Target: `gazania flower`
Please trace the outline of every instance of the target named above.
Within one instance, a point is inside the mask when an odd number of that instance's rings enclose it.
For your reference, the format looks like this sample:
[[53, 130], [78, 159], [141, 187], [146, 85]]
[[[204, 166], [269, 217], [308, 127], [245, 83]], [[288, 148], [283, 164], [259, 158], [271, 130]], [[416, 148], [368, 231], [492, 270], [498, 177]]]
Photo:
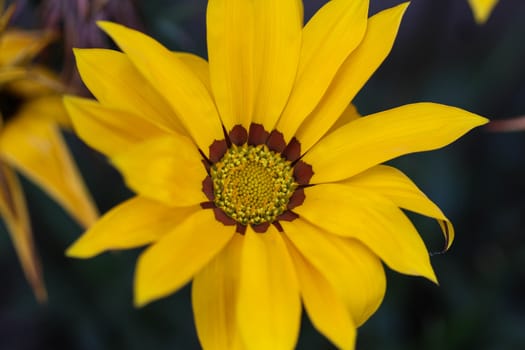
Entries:
[[43, 67], [29, 65], [30, 62], [49, 41], [51, 37], [48, 33], [23, 31], [15, 29], [5, 29], [12, 10], [12, 6], [0, 19], [0, 108], [1, 115], [0, 140], [0, 214], [9, 232], [26, 276], [38, 300], [45, 300], [46, 293], [36, 252], [34, 246], [29, 219], [22, 189], [13, 168], [17, 170], [38, 185], [59, 203], [81, 224], [86, 227], [97, 219], [97, 212], [88, 194], [60, 132], [59, 127], [70, 128], [70, 120], [64, 108], [59, 94], [62, 85]]
[[360, 118], [349, 103], [386, 56], [393, 44], [406, 3], [367, 18], [368, 0], [330, 0], [303, 28], [302, 2], [290, 0], [209, 0], [207, 14], [209, 63], [191, 54], [171, 52], [150, 37], [117, 24], [105, 22], [99, 24], [123, 51], [88, 49], [75, 51], [81, 77], [98, 101], [69, 97], [64, 100], [78, 134], [90, 145], [108, 156], [137, 195], [110, 211], [66, 251], [69, 256], [88, 258], [104, 251], [150, 245], [139, 258], [135, 282], [135, 304], [139, 307], [176, 291], [192, 280], [192, 300], [198, 336], [204, 349], [293, 349], [298, 336], [302, 303], [314, 326], [337, 346], [344, 349], [353, 348], [356, 327], [365, 322], [381, 303], [386, 287], [382, 262], [395, 271], [436, 281], [424, 243], [401, 208], [439, 219], [451, 245], [454, 230], [445, 216], [402, 172], [380, 163], [404, 154], [441, 148], [487, 120], [457, 108], [430, 103], [411, 104]]
[[499, 0], [468, 0], [470, 6], [471, 6], [476, 22], [482, 24], [486, 22]]

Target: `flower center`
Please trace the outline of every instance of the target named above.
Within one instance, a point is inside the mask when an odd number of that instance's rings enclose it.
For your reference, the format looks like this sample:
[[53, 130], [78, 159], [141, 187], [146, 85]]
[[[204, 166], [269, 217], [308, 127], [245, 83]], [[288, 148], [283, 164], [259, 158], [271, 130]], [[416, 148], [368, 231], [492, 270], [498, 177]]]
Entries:
[[281, 155], [268, 149], [266, 145], [253, 146], [245, 144], [241, 146], [232, 145], [222, 158], [211, 167], [210, 173], [213, 184], [214, 200], [215, 205], [224, 211], [227, 215], [243, 225], [255, 225], [267, 222], [272, 222], [287, 209], [288, 202], [297, 186], [293, 174], [293, 169], [291, 162], [281, 157]]

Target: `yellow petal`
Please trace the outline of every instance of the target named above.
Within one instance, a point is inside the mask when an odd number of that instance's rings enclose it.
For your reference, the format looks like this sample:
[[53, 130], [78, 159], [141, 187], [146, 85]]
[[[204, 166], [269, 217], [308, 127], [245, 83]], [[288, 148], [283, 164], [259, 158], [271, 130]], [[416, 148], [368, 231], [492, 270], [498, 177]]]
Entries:
[[248, 228], [244, 238], [242, 255], [240, 287], [237, 306], [238, 322], [242, 338], [246, 347], [255, 350], [289, 350], [295, 347], [299, 331], [301, 310], [300, 300], [297, 277], [291, 258], [284, 242], [275, 228], [271, 226], [265, 234], [259, 234]]
[[107, 22], [98, 22], [100, 27], [108, 34], [127, 55], [136, 68], [167, 101], [185, 128], [202, 151], [207, 151], [212, 142], [224, 138], [222, 127], [213, 101], [206, 87], [195, 73], [176, 56], [156, 41], [141, 33], [118, 24]]
[[485, 23], [488, 19], [495, 6], [499, 0], [468, 0], [473, 12], [475, 19], [477, 23], [481, 24]]
[[167, 102], [149, 83], [133, 65], [129, 58], [123, 53], [111, 50], [101, 49], [74, 49], [77, 66], [83, 81], [99, 102], [106, 106], [132, 113], [170, 132], [185, 134], [184, 128]]
[[443, 214], [439, 207], [432, 202], [410, 179], [398, 169], [389, 166], [379, 165], [340, 183], [368, 189], [386, 197], [393, 201], [397, 206], [420, 214], [434, 218], [439, 222], [443, 230], [445, 241], [445, 250], [450, 248], [454, 238], [454, 229], [452, 224], [448, 218]]
[[360, 118], [340, 128], [320, 141], [302, 159], [313, 166], [314, 174], [310, 183], [317, 183], [341, 180], [352, 176], [373, 166], [402, 155], [415, 152], [434, 150], [446, 146], [473, 128], [488, 122], [487, 119], [457, 108], [431, 103], [417, 103], [403, 106]]
[[112, 163], [122, 172], [127, 185], [138, 193], [150, 198], [155, 199], [172, 206], [188, 206], [208, 201], [202, 190], [202, 182], [208, 176], [202, 161], [202, 157], [193, 143], [186, 137], [174, 135], [147, 140], [112, 158]]
[[80, 174], [67, 148], [62, 136], [55, 123], [46, 118], [33, 114], [29, 109], [28, 112], [22, 112], [16, 115], [4, 128], [0, 142], [0, 154], [6, 161], [39, 186], [53, 198], [84, 227], [91, 225], [98, 217], [97, 210], [83, 182]]
[[167, 135], [163, 130], [133, 113], [103, 105], [93, 100], [68, 96], [64, 97], [64, 104], [73, 122], [76, 132], [88, 145], [110, 157], [114, 155], [130, 149], [133, 145], [141, 142], [149, 138]]
[[428, 252], [420, 236], [410, 221], [400, 209], [391, 201], [373, 192], [348, 185], [327, 184], [305, 188], [306, 199], [302, 205], [294, 209], [303, 218], [329, 232], [340, 236], [354, 238], [365, 244], [372, 252], [376, 254], [392, 269], [405, 274], [425, 277], [432, 281], [436, 282], [436, 278], [431, 266]]
[[195, 74], [204, 85], [211, 94], [211, 84], [210, 79], [209, 66], [208, 62], [204, 59], [196, 55], [190, 53], [180, 52], [173, 53]]
[[31, 60], [35, 56], [55, 37], [49, 32], [31, 31], [23, 30], [9, 29], [3, 33], [0, 39], [0, 66], [13, 65]]
[[69, 257], [84, 258], [89, 258], [109, 250], [135, 248], [156, 241], [184, 221], [187, 216], [199, 210], [199, 207], [169, 207], [163, 204], [140, 196], [136, 196], [118, 205], [107, 213], [91, 227], [73, 244], [69, 247], [66, 253]]
[[255, 62], [255, 79], [257, 90], [255, 97], [255, 106], [253, 118], [254, 123], [262, 124], [266, 130], [273, 130], [278, 119], [289, 97], [295, 79], [300, 52], [303, 21], [303, 5], [301, 0], [255, 0], [254, 4], [255, 16], [255, 52], [254, 56]]
[[192, 302], [195, 321], [198, 337], [203, 348], [211, 350], [241, 349], [240, 338], [236, 318], [237, 299], [240, 277], [242, 243], [244, 239], [241, 235], [236, 234], [224, 249], [205, 267], [195, 276], [192, 285]]
[[207, 40], [211, 83], [215, 100], [223, 123], [228, 131], [238, 124], [242, 125], [247, 128], [251, 120], [253, 111], [255, 86], [254, 77], [254, 33], [255, 17], [253, 1], [233, 0], [209, 0], [207, 10]]
[[403, 15], [409, 3], [405, 3], [378, 13], [369, 19], [365, 35], [361, 43], [342, 64], [319, 104], [306, 119], [297, 132], [296, 137], [301, 143], [301, 149], [304, 153], [321, 138], [342, 113], [358, 92], [387, 56], [392, 47]]
[[356, 240], [350, 239], [342, 239], [325, 232], [301, 219], [290, 222], [282, 222], [283, 228], [289, 238], [305, 258], [310, 263], [330, 282], [344, 302], [356, 326], [363, 324], [377, 309], [382, 301], [386, 288], [384, 269], [378, 257]]
[[235, 234], [234, 226], [226, 226], [216, 220], [212, 210], [200, 210], [186, 219], [144, 252], [140, 257], [138, 261], [135, 279], [135, 306], [142, 306], [152, 301], [166, 296], [176, 291], [184, 285], [224, 248]]
[[293, 89], [288, 102], [278, 123], [277, 129], [282, 132], [287, 141], [293, 136], [301, 123], [319, 102], [341, 65], [348, 56], [358, 45], [362, 39], [366, 29], [367, 22], [368, 0], [332, 0], [322, 7], [306, 25], [303, 31], [302, 47], [299, 61], [298, 70]]
[[71, 121], [63, 105], [61, 95], [56, 94], [32, 99], [28, 102], [24, 103], [19, 112], [21, 115], [33, 115], [33, 118], [40, 121], [44, 120], [58, 124], [60, 127], [69, 129], [72, 125]]
[[[326, 133], [327, 134], [331, 133], [336, 130], [345, 125], [361, 117], [357, 109], [354, 104], [349, 104], [343, 112], [336, 121]], [[301, 146], [303, 145], [301, 142]]]
[[41, 271], [40, 262], [35, 249], [26, 204], [23, 195], [21, 186], [14, 172], [2, 162], [0, 162], [0, 180], [2, 184], [0, 187], [0, 214], [5, 224], [10, 235], [26, 278], [31, 286], [38, 301], [42, 302], [47, 299], [47, 295]]
[[356, 333], [354, 322], [351, 318], [344, 303], [324, 276], [301, 255], [291, 243], [288, 247], [294, 263], [298, 277], [303, 303], [307, 313], [314, 327], [329, 339], [339, 349], [354, 349]]

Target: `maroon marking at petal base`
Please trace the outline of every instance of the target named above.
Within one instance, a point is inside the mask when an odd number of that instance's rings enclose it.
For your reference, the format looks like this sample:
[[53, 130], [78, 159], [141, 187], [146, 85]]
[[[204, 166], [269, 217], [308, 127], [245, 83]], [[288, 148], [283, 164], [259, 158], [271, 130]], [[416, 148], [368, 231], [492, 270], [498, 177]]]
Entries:
[[247, 226], [240, 224], [242, 223], [237, 223], [236, 228], [236, 232], [241, 234], [244, 235], [246, 231]]
[[210, 145], [209, 150], [209, 158], [212, 163], [216, 163], [217, 162], [223, 157], [226, 152], [228, 148], [228, 146], [226, 140], [216, 140]]
[[266, 142], [267, 145], [269, 149], [275, 152], [279, 153], [283, 152], [286, 146], [286, 141], [285, 143], [284, 137], [282, 133], [276, 130], [273, 130], [270, 134]]
[[287, 210], [284, 212], [276, 218], [276, 220], [281, 221], [292, 221], [300, 217], [299, 216], [299, 215], [295, 213], [290, 210]]
[[270, 223], [269, 222], [265, 222], [260, 224], [254, 225], [252, 225], [252, 229], [257, 233], [265, 233], [269, 227]]
[[305, 199], [305, 195], [304, 190], [303, 188], [298, 188], [298, 190], [297, 188], [291, 197], [290, 198], [287, 207], [287, 209], [292, 209], [301, 205], [302, 205]]
[[248, 133], [244, 127], [240, 125], [235, 125], [229, 134], [229, 138], [232, 143], [238, 146], [240, 146], [246, 143], [248, 139]]
[[204, 202], [200, 203], [201, 208], [204, 209], [211, 209], [216, 207], [214, 203], [215, 202]]
[[210, 201], [214, 201], [213, 181], [212, 180], [210, 176], [208, 176], [203, 180], [202, 185], [202, 190], [206, 196]]
[[280, 232], [284, 232], [284, 230], [280, 223], [281, 222], [275, 221], [272, 223], [275, 228], [276, 226], [276, 229]]
[[293, 137], [288, 144], [282, 154], [288, 161], [293, 162], [297, 160], [301, 155], [301, 149], [300, 142], [294, 137]]
[[299, 185], [307, 185], [312, 177], [314, 173], [311, 165], [308, 164], [302, 161], [298, 161], [295, 166], [294, 169], [294, 177], [296, 181]]
[[228, 226], [235, 225], [237, 222], [232, 218], [231, 218], [225, 214], [223, 210], [219, 208], [215, 208], [213, 209], [216, 220]]
[[269, 134], [264, 128], [261, 124], [253, 124], [252, 122], [249, 129], [248, 144], [254, 146], [262, 144], [265, 144]]

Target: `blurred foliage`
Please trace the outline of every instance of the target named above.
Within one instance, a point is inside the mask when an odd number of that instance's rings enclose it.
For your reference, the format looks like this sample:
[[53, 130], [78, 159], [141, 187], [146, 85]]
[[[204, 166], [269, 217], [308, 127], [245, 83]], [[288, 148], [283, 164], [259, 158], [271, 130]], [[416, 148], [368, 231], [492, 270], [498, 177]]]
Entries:
[[[438, 287], [423, 279], [388, 272], [388, 290], [382, 307], [359, 331], [357, 348], [361, 350], [474, 349], [480, 350], [525, 349], [525, 158], [525, 131], [505, 134], [478, 129], [445, 149], [434, 152], [407, 156], [392, 162], [407, 173], [429, 197], [436, 201], [456, 226], [457, 238], [449, 254], [433, 256], [432, 261], [440, 282]], [[26, 283], [4, 228], [0, 229], [0, 269], [2, 277], [0, 292], [0, 349], [13, 350], [51, 349], [198, 349], [193, 323], [189, 287], [171, 296], [140, 309], [132, 308], [132, 290], [134, 263], [139, 250], [110, 253], [88, 260], [67, 259], [63, 250], [81, 234], [80, 228], [51, 200], [29, 182], [23, 182], [32, 216], [37, 244], [42, 257], [49, 298], [48, 305], [38, 305]], [[476, 25], [466, 1], [448, 0], [413, 0], [406, 14], [392, 53], [354, 101], [362, 114], [366, 114], [417, 101], [431, 101], [458, 106], [496, 120], [525, 114], [525, 2], [521, 0], [502, 0], [484, 26]], [[146, 31], [172, 49], [193, 52], [205, 56], [205, 0], [190, 1], [151, 0], [136, 2]], [[72, 135], [65, 135], [102, 213], [130, 195], [118, 175], [101, 156], [92, 152]], [[314, 330], [304, 317], [298, 349], [329, 349], [334, 348]], [[440, 250], [442, 242], [437, 225], [423, 218], [413, 217], [431, 251]], [[401, 2], [392, 0], [371, 0], [371, 13]], [[305, 13], [307, 18], [326, 1], [308, 0]], [[27, 1], [29, 8], [39, 3]]]

